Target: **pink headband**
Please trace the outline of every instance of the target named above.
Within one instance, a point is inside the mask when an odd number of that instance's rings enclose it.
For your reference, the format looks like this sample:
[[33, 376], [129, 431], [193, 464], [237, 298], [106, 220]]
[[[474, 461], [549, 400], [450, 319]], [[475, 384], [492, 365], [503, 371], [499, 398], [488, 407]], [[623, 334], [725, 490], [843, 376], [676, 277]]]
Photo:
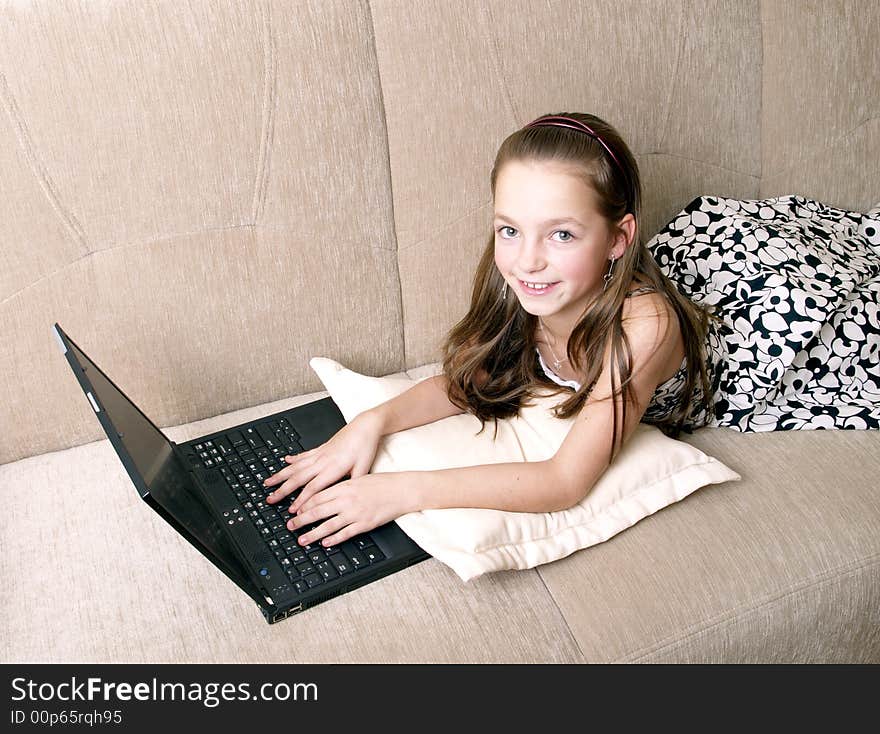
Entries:
[[626, 175], [623, 167], [614, 153], [601, 137], [596, 133], [587, 125], [579, 120], [564, 116], [547, 115], [547, 116], [540, 117], [526, 125], [523, 129], [542, 126], [552, 126], [569, 128], [586, 134], [598, 141], [611, 157], [619, 169], [626, 180]]

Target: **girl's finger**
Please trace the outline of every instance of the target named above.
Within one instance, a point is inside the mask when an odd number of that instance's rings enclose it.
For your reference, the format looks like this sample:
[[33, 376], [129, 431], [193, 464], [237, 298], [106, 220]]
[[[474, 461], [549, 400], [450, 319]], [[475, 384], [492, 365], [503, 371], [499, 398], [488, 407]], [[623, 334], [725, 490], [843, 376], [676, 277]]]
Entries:
[[293, 456], [285, 456], [284, 461], [288, 463], [285, 467], [269, 477], [264, 482], [264, 486], [272, 486], [286, 480], [298, 469], [308, 466], [314, 463], [317, 458], [312, 452], [308, 452], [309, 456], [305, 454], [301, 454]]
[[287, 525], [288, 529], [292, 530], [296, 530], [329, 518], [335, 515], [336, 513], [332, 505], [325, 503], [319, 507], [313, 508], [306, 513], [300, 514], [289, 519]]
[[322, 538], [344, 528], [349, 522], [336, 515], [329, 518], [312, 530], [299, 537], [298, 542], [302, 545], [307, 545], [318, 541]]
[[[333, 502], [339, 499], [339, 494], [336, 490], [336, 485], [331, 484], [328, 488], [315, 492], [301, 503], [297, 503], [297, 509], [293, 510], [295, 516], [300, 517], [305, 513], [309, 512], [317, 508], [321, 508], [329, 502]], [[329, 515], [325, 512], [318, 515], [320, 517]]]
[[304, 485], [310, 480], [314, 478], [316, 471], [316, 467], [300, 467], [290, 472], [282, 485], [266, 496], [268, 501], [275, 502], [286, 497]]
[[371, 462], [367, 459], [362, 459], [353, 466], [350, 474], [352, 478], [356, 478], [364, 475], [368, 473], [371, 466]]
[[320, 484], [313, 483], [321, 477], [315, 477], [305, 485], [300, 493], [288, 508], [288, 512], [292, 513], [302, 506], [303, 503], [309, 500], [312, 496], [321, 491], [322, 488]]
[[368, 529], [364, 526], [362, 530], [360, 524], [353, 523], [345, 526], [337, 532], [323, 539], [321, 544], [325, 547], [336, 546]]
[[321, 492], [334, 483], [336, 478], [329, 471], [324, 470], [305, 484], [301, 493], [291, 504], [289, 508], [289, 512], [294, 513], [300, 510], [305, 502], [309, 500], [314, 495]]

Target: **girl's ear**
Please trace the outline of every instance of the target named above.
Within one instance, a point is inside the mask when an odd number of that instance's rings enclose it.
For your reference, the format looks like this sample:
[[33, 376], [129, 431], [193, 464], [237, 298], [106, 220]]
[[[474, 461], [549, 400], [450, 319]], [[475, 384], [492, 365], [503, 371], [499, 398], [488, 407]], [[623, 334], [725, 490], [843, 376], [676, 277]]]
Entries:
[[616, 259], [620, 259], [628, 248], [635, 240], [637, 233], [637, 226], [635, 218], [632, 213], [628, 213], [620, 220], [616, 223], [616, 231], [613, 237], [613, 244], [610, 252], [610, 256]]

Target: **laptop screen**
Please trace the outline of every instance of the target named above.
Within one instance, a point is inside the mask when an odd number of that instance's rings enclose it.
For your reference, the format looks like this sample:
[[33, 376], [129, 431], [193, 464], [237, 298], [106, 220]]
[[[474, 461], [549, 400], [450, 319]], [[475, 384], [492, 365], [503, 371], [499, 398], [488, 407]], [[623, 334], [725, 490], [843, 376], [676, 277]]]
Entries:
[[[140, 492], [147, 489], [152, 499], [185, 530], [190, 542], [202, 547], [223, 570], [241, 585], [254, 587], [247, 579], [246, 572], [231, 547], [227, 538], [193, 485], [193, 478], [173, 452], [172, 445], [162, 432], [143, 414], [68, 337], [68, 343], [94, 393], [98, 409], [103, 411], [119, 441], [110, 440], [116, 447], [118, 441], [134, 465], [138, 476], [130, 476]], [[111, 431], [104, 422], [105, 430]]]

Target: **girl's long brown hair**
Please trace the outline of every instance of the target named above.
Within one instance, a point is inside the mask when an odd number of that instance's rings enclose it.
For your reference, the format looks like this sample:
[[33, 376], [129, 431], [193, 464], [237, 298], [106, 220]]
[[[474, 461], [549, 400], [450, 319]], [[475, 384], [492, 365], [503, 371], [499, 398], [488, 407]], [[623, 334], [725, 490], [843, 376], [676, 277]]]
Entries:
[[[700, 388], [702, 409], [708, 411], [710, 394], [703, 350], [710, 317], [708, 311], [680, 294], [659, 268], [640, 237], [641, 186], [638, 166], [627, 145], [613, 127], [591, 114], [558, 113], [584, 122], [614, 151], [619, 167], [597, 141], [580, 131], [548, 126], [519, 129], [501, 144], [490, 175], [493, 201], [498, 173], [509, 161], [557, 162], [572, 166], [596, 193], [600, 212], [612, 226], [630, 212], [637, 222], [636, 237], [615, 266], [615, 278], [582, 315], [567, 343], [567, 355], [574, 370], [586, 376], [581, 387], [554, 409], [558, 418], [567, 418], [579, 412], [602, 371], [605, 351], [610, 349], [613, 410], [612, 459], [619, 449], [628, 405], [636, 404], [632, 383], [632, 355], [622, 322], [623, 303], [635, 278], [664, 295], [675, 312], [683, 336], [686, 358], [686, 386], [674, 411], [659, 425], [668, 435], [677, 436], [689, 418], [694, 394]], [[479, 417], [482, 424], [502, 418], [515, 416], [530, 398], [547, 388], [556, 393], [570, 391], [549, 379], [537, 363], [535, 331], [538, 319], [524, 310], [512, 292], [502, 298], [503, 279], [494, 262], [495, 234], [492, 230], [475, 275], [470, 307], [464, 318], [455, 325], [443, 342], [443, 369], [448, 381], [448, 397], [454, 405]]]

